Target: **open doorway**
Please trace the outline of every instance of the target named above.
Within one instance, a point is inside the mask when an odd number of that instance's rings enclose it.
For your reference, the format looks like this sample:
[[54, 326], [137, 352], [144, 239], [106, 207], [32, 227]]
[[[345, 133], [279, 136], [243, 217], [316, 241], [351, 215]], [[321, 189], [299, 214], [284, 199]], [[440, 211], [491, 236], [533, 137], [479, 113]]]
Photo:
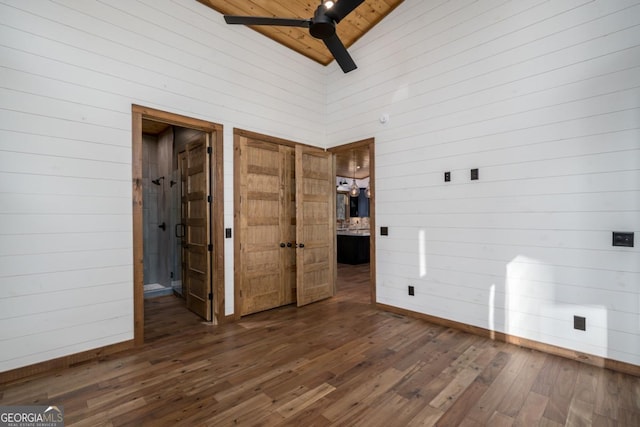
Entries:
[[186, 174], [187, 146], [191, 141], [206, 138], [206, 132], [143, 119], [142, 125], [143, 161], [143, 229], [144, 299], [150, 299], [158, 296], [173, 295], [186, 299], [186, 294], [183, 290], [183, 268], [186, 221], [188, 214], [185, 202], [187, 178]]
[[370, 301], [373, 305], [376, 301], [375, 272], [375, 171], [374, 139], [370, 138], [328, 149], [335, 155], [336, 185], [336, 229], [338, 274], [350, 274], [350, 282], [355, 280], [356, 275], [368, 275]]
[[134, 105], [132, 109], [133, 124], [132, 131], [134, 296], [134, 339], [137, 345], [144, 342], [144, 308], [145, 286], [148, 296], [155, 294], [174, 294], [184, 299], [186, 307], [207, 321], [215, 324], [224, 317], [224, 288], [222, 146], [222, 126], [213, 123]]

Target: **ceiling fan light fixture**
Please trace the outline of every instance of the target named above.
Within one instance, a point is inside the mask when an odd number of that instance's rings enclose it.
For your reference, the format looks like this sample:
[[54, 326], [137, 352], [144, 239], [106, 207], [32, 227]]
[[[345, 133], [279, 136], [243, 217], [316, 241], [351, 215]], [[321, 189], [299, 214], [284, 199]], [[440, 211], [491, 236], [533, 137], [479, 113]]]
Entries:
[[323, 3], [326, 9], [329, 9], [333, 7], [334, 6], [334, 2], [330, 0], [326, 0], [328, 1], [324, 1]]

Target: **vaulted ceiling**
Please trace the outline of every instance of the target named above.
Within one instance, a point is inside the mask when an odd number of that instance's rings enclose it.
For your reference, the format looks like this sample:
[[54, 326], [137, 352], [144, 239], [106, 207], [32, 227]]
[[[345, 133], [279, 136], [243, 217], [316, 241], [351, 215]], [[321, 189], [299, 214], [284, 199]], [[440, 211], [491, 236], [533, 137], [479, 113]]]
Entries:
[[[316, 8], [321, 4], [321, 0], [196, 0], [222, 14], [231, 15], [294, 18], [300, 18], [305, 19], [313, 17]], [[337, 24], [337, 34], [347, 49], [401, 3], [404, 0], [366, 0]], [[252, 26], [251, 28], [307, 57], [324, 65], [328, 64], [334, 59], [323, 42], [311, 36], [307, 28], [264, 26]]]
[[[224, 15], [231, 15], [265, 17], [296, 18], [306, 19], [313, 17], [316, 8], [321, 4], [321, 0], [196, 0]], [[337, 24], [337, 34], [347, 49], [404, 1], [402, 0], [365, 0], [358, 7]], [[295, 27], [259, 26], [250, 27], [271, 39], [321, 64], [326, 65], [333, 61], [333, 57], [323, 42], [311, 36], [308, 29]], [[336, 175], [353, 178], [363, 179], [369, 176], [369, 152], [367, 147], [360, 147], [347, 152], [336, 154]]]

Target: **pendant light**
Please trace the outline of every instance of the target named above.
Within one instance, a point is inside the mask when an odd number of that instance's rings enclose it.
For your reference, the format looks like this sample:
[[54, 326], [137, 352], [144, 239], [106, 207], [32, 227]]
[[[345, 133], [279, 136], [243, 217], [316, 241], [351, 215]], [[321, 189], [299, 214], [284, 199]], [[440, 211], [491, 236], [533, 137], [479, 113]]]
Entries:
[[354, 171], [353, 174], [353, 182], [349, 190], [349, 193], [350, 197], [358, 197], [360, 193], [360, 188], [357, 186], [355, 177], [356, 173], [356, 160], [355, 151], [354, 149], [353, 154]]
[[365, 191], [365, 194], [367, 198], [371, 198], [371, 193], [370, 182], [370, 178], [369, 181]]
[[355, 178], [350, 188], [349, 195], [352, 197], [358, 197], [360, 193], [360, 189], [359, 188], [355, 182]]

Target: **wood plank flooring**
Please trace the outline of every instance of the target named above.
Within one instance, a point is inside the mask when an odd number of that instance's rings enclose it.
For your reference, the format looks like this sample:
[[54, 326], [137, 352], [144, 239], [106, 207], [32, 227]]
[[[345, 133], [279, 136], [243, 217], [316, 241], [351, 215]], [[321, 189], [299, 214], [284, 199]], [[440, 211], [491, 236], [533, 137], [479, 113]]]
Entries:
[[238, 323], [211, 327], [186, 310], [180, 299], [170, 296], [145, 300], [145, 346], [68, 369], [0, 387], [0, 405], [47, 404], [63, 405], [66, 426], [368, 426], [640, 426], [640, 378], [505, 344], [425, 322], [377, 310], [368, 303], [368, 266], [339, 265], [339, 291], [335, 298], [300, 308], [289, 306], [245, 317]]

